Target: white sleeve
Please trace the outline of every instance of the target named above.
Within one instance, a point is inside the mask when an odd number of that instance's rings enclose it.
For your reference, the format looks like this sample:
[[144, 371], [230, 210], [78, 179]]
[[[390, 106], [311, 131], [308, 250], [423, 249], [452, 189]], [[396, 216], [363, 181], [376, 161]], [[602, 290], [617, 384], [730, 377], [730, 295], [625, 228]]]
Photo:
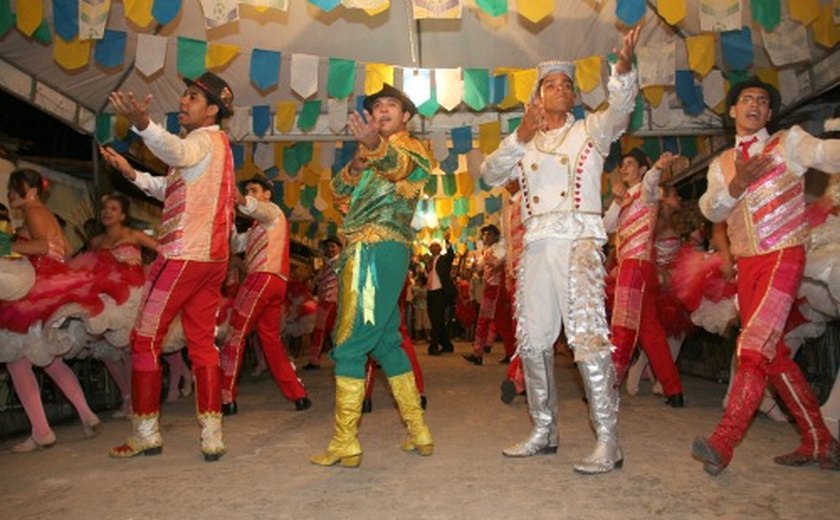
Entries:
[[237, 233], [235, 229], [231, 233], [230, 243], [231, 253], [236, 254], [244, 252], [246, 248], [247, 244], [247, 233]]
[[244, 214], [264, 224], [269, 224], [275, 221], [282, 214], [282, 210], [275, 204], [271, 203], [261, 202], [250, 196], [246, 196], [246, 205], [238, 205], [238, 209]]
[[525, 154], [525, 148], [518, 140], [516, 132], [513, 132], [501, 142], [499, 147], [489, 156], [483, 161], [480, 170], [483, 179], [489, 186], [499, 186], [504, 184], [512, 178], [516, 176], [515, 171], [515, 167]]
[[840, 139], [819, 139], [808, 133], [798, 126], [793, 126], [786, 134], [784, 145], [789, 168], [796, 176], [802, 176], [808, 168], [814, 168], [828, 174], [835, 174], [840, 173]]
[[615, 66], [611, 65], [611, 75], [608, 81], [609, 99], [609, 105], [606, 109], [587, 115], [586, 124], [587, 131], [601, 154], [605, 156], [609, 154], [611, 143], [618, 139], [626, 130], [635, 107], [635, 100], [638, 90], [637, 73], [635, 67], [628, 73], [621, 75], [615, 74]]
[[148, 195], [154, 198], [162, 201], [165, 199], [166, 185], [166, 178], [161, 176], [153, 176], [147, 172], [135, 171], [136, 176], [132, 183], [142, 190]]
[[617, 231], [620, 212], [620, 206], [615, 199], [611, 204], [605, 213], [603, 218], [603, 222], [606, 232], [610, 233]]
[[[204, 131], [197, 130], [189, 133], [184, 139], [170, 133], [155, 122], [150, 121], [149, 125], [142, 131], [132, 128], [143, 139], [144, 143], [157, 157], [170, 166], [181, 168], [188, 168], [196, 165], [210, 154], [212, 146], [211, 137]], [[184, 177], [187, 182], [194, 180]], [[203, 173], [199, 170], [195, 175]]]
[[709, 165], [707, 176], [707, 190], [701, 197], [699, 201], [699, 207], [703, 215], [710, 221], [715, 223], [724, 221], [728, 217], [738, 200], [730, 196], [728, 186], [725, 181], [723, 175], [720, 165], [720, 158], [718, 157]]
[[643, 200], [649, 205], [657, 202], [660, 198], [659, 184], [661, 177], [661, 169], [653, 167], [646, 172], [642, 181], [642, 192]]

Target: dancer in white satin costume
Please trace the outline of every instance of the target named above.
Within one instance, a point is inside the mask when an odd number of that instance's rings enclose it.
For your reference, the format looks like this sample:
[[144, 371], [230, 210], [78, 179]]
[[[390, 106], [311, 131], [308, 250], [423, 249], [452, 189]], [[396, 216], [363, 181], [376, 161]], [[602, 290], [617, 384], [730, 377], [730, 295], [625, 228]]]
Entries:
[[604, 299], [604, 274], [602, 247], [607, 240], [602, 220], [601, 179], [603, 164], [611, 145], [626, 129], [638, 89], [636, 72], [630, 63], [641, 29], [636, 26], [625, 35], [609, 80], [609, 108], [576, 121], [570, 112], [574, 101], [574, 65], [569, 62], [548, 62], [538, 66], [538, 82], [520, 125], [481, 166], [482, 177], [489, 185], [500, 186], [514, 179], [519, 179], [522, 194], [521, 213], [525, 228], [524, 249], [519, 269], [516, 298], [517, 342], [524, 369], [530, 415], [534, 429], [525, 441], [502, 451], [506, 457], [524, 457], [557, 451], [556, 412], [557, 391], [554, 381], [554, 343], [563, 325], [584, 382], [597, 439], [594, 451], [573, 467], [580, 473], [604, 473], [622, 465], [623, 457], [618, 438], [618, 399]]

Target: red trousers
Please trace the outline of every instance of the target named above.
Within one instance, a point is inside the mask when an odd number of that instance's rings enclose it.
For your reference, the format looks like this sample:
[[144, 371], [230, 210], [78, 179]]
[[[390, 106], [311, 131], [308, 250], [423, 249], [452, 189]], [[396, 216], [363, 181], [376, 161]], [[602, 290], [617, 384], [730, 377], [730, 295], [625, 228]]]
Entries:
[[238, 394], [237, 379], [243, 356], [245, 340], [248, 334], [256, 328], [267, 364], [280, 390], [287, 399], [294, 401], [306, 396], [306, 391], [297, 376], [293, 365], [280, 338], [280, 321], [286, 293], [286, 282], [274, 274], [263, 272], [256, 272], [248, 275], [238, 290], [234, 303], [228, 331], [221, 351], [223, 377], [222, 390], [225, 403], [235, 400]]
[[[479, 356], [483, 356], [483, 348], [492, 344], [495, 338], [490, 337], [491, 323], [495, 324], [495, 329], [503, 340], [506, 357], [512, 357], [516, 349], [513, 317], [513, 307], [507, 290], [504, 283], [497, 285], [489, 285], [485, 287], [483, 299], [475, 332], [474, 353]], [[490, 318], [490, 312], [483, 308], [487, 305], [495, 305], [495, 310]]]
[[658, 318], [656, 305], [658, 286], [656, 267], [652, 262], [630, 259], [619, 263], [611, 327], [612, 341], [616, 348], [613, 356], [618, 384], [622, 382], [627, 371], [632, 353], [638, 340], [648, 357], [655, 375], [662, 385], [664, 395], [669, 396], [682, 393], [681, 381], [674, 361], [671, 355], [664, 330]]
[[309, 362], [313, 364], [319, 364], [324, 345], [327, 335], [331, 333], [335, 323], [337, 307], [337, 302], [329, 302], [319, 300], [316, 312], [316, 318], [315, 327], [312, 333], [309, 352]]

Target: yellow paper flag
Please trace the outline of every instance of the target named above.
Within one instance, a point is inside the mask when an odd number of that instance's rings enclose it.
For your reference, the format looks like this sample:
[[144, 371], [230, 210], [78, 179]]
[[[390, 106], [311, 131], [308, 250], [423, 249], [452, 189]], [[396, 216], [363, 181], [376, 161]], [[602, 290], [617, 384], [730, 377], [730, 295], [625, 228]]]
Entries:
[[316, 168], [311, 165], [313, 164], [309, 164], [302, 167], [303, 179], [303, 183], [307, 186], [317, 186], [320, 181], [320, 171]]
[[124, 140], [128, 134], [130, 126], [128, 119], [122, 114], [116, 114], [114, 128], [114, 132], [115, 136], [120, 140]]
[[840, 40], [840, 25], [834, 23], [833, 14], [833, 5], [827, 4], [821, 11], [819, 16], [814, 23], [812, 27], [815, 42], [829, 49], [833, 48]]
[[375, 63], [367, 63], [365, 66], [365, 78], [364, 91], [366, 95], [371, 95], [379, 91], [385, 83], [394, 86], [394, 66], [385, 64]]
[[507, 86], [506, 97], [497, 105], [502, 109], [506, 109], [514, 107], [518, 102], [516, 98], [514, 86], [514, 77], [515, 69], [502, 72], [497, 72], [496, 75], [504, 73], [506, 76]]
[[655, 107], [659, 106], [662, 100], [664, 93], [664, 86], [648, 86], [643, 89], [643, 93], [645, 98], [651, 106]]
[[68, 42], [62, 38], [57, 34], [55, 36], [53, 50], [53, 58], [61, 67], [67, 70], [75, 70], [85, 66], [89, 63], [91, 44], [92, 40], [86, 40], [80, 41], [77, 36], [72, 40]]
[[467, 197], [472, 195], [475, 186], [472, 178], [469, 173], [465, 172], [460, 172], [456, 174], [457, 194], [462, 197]]
[[657, 0], [657, 11], [669, 24], [674, 25], [686, 18], [686, 0]]
[[715, 38], [713, 33], [704, 33], [696, 36], [687, 37], [685, 41], [687, 50], [689, 65], [690, 69], [704, 77], [707, 75], [714, 65], [715, 56], [714, 52], [715, 48]]
[[123, 0], [125, 17], [138, 27], [145, 28], [152, 22], [152, 8], [153, 0]]
[[294, 208], [299, 201], [302, 185], [302, 183], [298, 181], [293, 181], [291, 182], [285, 182], [284, 184], [283, 201], [285, 206], [289, 208]]
[[42, 22], [44, 17], [43, 0], [30, 0], [17, 2], [17, 27], [21, 32], [27, 36], [31, 36], [38, 28]]
[[582, 59], [575, 61], [575, 83], [582, 92], [589, 92], [601, 83], [601, 56], [592, 56], [587, 58]]
[[207, 69], [216, 70], [225, 66], [240, 52], [240, 47], [236, 45], [211, 43], [208, 46], [205, 62]]
[[479, 124], [479, 149], [486, 155], [488, 155], [497, 149], [501, 140], [501, 125], [500, 121], [495, 121], [489, 123]]
[[764, 82], [769, 84], [773, 86], [778, 90], [780, 90], [780, 86], [778, 74], [778, 69], [762, 68], [757, 68], [756, 71], [756, 76]]
[[803, 25], [807, 26], [814, 22], [820, 14], [820, 0], [796, 0], [788, 2], [789, 11], [789, 15], [791, 19], [799, 22]]
[[627, 153], [634, 148], [641, 148], [644, 143], [643, 139], [634, 135], [630, 134], [625, 134], [620, 141], [621, 145], [622, 153]]
[[543, 19], [552, 14], [554, 10], [554, 0], [518, 0], [516, 5], [521, 16], [534, 23], [538, 22]]
[[443, 197], [434, 199], [435, 204], [435, 208], [438, 218], [442, 218], [451, 215], [453, 210], [453, 199], [450, 197]]
[[296, 111], [296, 102], [292, 101], [285, 101], [281, 102], [278, 102], [276, 106], [275, 125], [275, 129], [282, 133], [287, 133], [291, 131], [293, 127]]
[[515, 99], [522, 103], [528, 103], [530, 100], [530, 96], [537, 79], [537, 73], [536, 69], [521, 69], [523, 70], [518, 70], [513, 73], [513, 88]]
[[379, 4], [372, 7], [367, 7], [363, 9], [365, 13], [369, 16], [374, 16], [378, 14], [387, 10], [390, 6], [390, 0], [384, 0]]

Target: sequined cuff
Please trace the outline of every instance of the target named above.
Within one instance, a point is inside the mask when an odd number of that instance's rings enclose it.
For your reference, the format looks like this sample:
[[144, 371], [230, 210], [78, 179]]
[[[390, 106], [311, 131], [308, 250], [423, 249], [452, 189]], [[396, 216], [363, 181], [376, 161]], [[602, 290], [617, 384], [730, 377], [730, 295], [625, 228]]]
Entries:
[[378, 160], [385, 156], [387, 148], [387, 143], [385, 139], [380, 138], [379, 143], [376, 148], [372, 150], [363, 145], [359, 146], [358, 156], [368, 163], [374, 160]]
[[340, 175], [341, 181], [345, 184], [349, 186], [356, 186], [360, 179], [361, 175], [355, 175], [351, 173], [349, 164], [341, 170]]

